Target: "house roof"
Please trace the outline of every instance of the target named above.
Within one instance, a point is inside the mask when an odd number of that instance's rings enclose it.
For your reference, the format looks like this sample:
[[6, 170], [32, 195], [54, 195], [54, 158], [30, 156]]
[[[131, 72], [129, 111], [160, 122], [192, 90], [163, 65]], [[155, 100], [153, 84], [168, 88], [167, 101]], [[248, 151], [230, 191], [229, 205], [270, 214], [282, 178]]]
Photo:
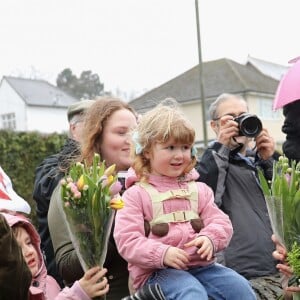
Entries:
[[46, 81], [42, 80], [29, 79], [13, 77], [9, 76], [4, 76], [2, 80], [6, 80], [9, 84], [19, 95], [23, 99], [27, 105], [36, 106], [66, 107], [75, 102], [79, 99], [74, 98], [55, 86], [52, 85]]
[[286, 73], [289, 68], [289, 66], [280, 65], [278, 64], [267, 61], [249, 56], [248, 56], [247, 60], [247, 64], [251, 64], [260, 71], [264, 74], [278, 80], [280, 80], [285, 73]]
[[[203, 68], [202, 73], [205, 99], [213, 99], [225, 92], [227, 93], [238, 94], [249, 92], [253, 92], [274, 95], [279, 81], [265, 75], [250, 64], [243, 65], [229, 59], [224, 58], [222, 59], [202, 63]], [[149, 109], [166, 97], [173, 97], [180, 103], [187, 102], [200, 99], [199, 69], [199, 65], [196, 66], [171, 80], [135, 99], [130, 101], [130, 105], [140, 112], [143, 112]]]

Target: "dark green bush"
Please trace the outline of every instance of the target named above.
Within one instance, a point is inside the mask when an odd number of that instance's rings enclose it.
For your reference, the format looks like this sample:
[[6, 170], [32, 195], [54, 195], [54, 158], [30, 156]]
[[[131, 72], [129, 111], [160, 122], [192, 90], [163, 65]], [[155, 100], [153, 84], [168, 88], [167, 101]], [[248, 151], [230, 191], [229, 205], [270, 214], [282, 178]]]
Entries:
[[3, 169], [11, 179], [15, 190], [18, 194], [28, 201], [32, 209], [31, 216], [33, 222], [36, 226], [35, 206], [35, 202], [32, 197], [35, 173], [35, 169], [42, 161], [46, 157], [59, 151], [67, 138], [67, 134], [59, 134], [55, 133], [47, 135], [36, 132], [19, 132], [0, 130], [0, 164]]

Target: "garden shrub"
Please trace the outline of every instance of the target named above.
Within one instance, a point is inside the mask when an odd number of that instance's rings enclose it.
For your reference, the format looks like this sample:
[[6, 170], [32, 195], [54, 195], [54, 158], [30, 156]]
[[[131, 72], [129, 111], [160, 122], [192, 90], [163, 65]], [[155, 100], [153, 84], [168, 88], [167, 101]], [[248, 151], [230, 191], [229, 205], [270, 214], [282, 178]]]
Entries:
[[39, 132], [17, 132], [5, 130], [0, 130], [0, 164], [3, 169], [11, 179], [13, 184], [14, 190], [28, 202], [32, 209], [30, 217], [36, 226], [36, 217], [35, 213], [36, 207], [35, 202], [32, 197], [36, 167], [41, 163], [43, 159], [52, 154], [59, 152], [68, 135], [55, 133], [51, 134], [43, 134]]

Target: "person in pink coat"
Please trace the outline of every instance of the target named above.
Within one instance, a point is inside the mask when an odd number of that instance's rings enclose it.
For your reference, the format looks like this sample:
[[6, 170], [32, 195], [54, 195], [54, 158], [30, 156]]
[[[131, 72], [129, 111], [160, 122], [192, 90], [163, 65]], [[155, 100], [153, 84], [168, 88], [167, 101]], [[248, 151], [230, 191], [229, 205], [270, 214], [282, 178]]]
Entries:
[[34, 226], [30, 223], [28, 219], [21, 215], [14, 215], [1, 212], [14, 234], [16, 240], [22, 250], [23, 256], [31, 272], [32, 278], [31, 284], [29, 288], [29, 300], [61, 300], [65, 299], [82, 300], [88, 300], [94, 297], [103, 295], [107, 293], [109, 288], [107, 280], [104, 276], [107, 270], [105, 269], [100, 270], [100, 267], [95, 267], [88, 270], [80, 280], [75, 282], [72, 287], [61, 290], [58, 284], [53, 277], [47, 275], [47, 271], [40, 248], [40, 238]]
[[241, 299], [248, 300], [257, 299], [248, 281], [236, 272], [215, 262], [215, 255], [227, 246], [233, 233], [232, 225], [228, 216], [219, 209], [214, 203], [213, 192], [206, 184], [194, 181], [199, 177], [197, 171], [193, 168], [196, 162], [195, 131], [190, 123], [176, 106], [176, 101], [171, 99], [165, 101], [141, 117], [137, 130], [133, 133], [134, 149], [134, 163], [126, 179], [126, 190], [123, 196], [125, 205], [123, 209], [117, 212], [115, 224], [114, 236], [119, 252], [128, 263], [129, 271], [135, 290], [147, 284], [159, 284], [166, 299], [206, 299], [210, 297], [214, 299]]

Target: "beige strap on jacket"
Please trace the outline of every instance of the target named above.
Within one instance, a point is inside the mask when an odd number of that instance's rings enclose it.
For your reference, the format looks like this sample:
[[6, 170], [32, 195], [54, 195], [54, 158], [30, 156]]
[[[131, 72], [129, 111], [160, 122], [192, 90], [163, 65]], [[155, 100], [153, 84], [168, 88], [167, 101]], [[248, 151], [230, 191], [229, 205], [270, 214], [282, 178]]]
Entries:
[[[151, 185], [147, 183], [143, 182], [137, 183], [147, 191], [150, 197], [152, 202], [153, 212], [153, 219], [150, 223], [151, 227], [156, 224], [167, 223], [180, 222], [184, 222], [199, 218], [198, 211], [198, 191], [196, 182], [193, 181], [188, 183], [188, 189], [180, 189], [170, 190], [166, 192], [160, 192]], [[173, 198], [178, 198], [190, 200], [191, 208], [192, 209], [188, 210], [177, 211], [166, 214], [164, 214], [163, 209], [163, 202]]]

